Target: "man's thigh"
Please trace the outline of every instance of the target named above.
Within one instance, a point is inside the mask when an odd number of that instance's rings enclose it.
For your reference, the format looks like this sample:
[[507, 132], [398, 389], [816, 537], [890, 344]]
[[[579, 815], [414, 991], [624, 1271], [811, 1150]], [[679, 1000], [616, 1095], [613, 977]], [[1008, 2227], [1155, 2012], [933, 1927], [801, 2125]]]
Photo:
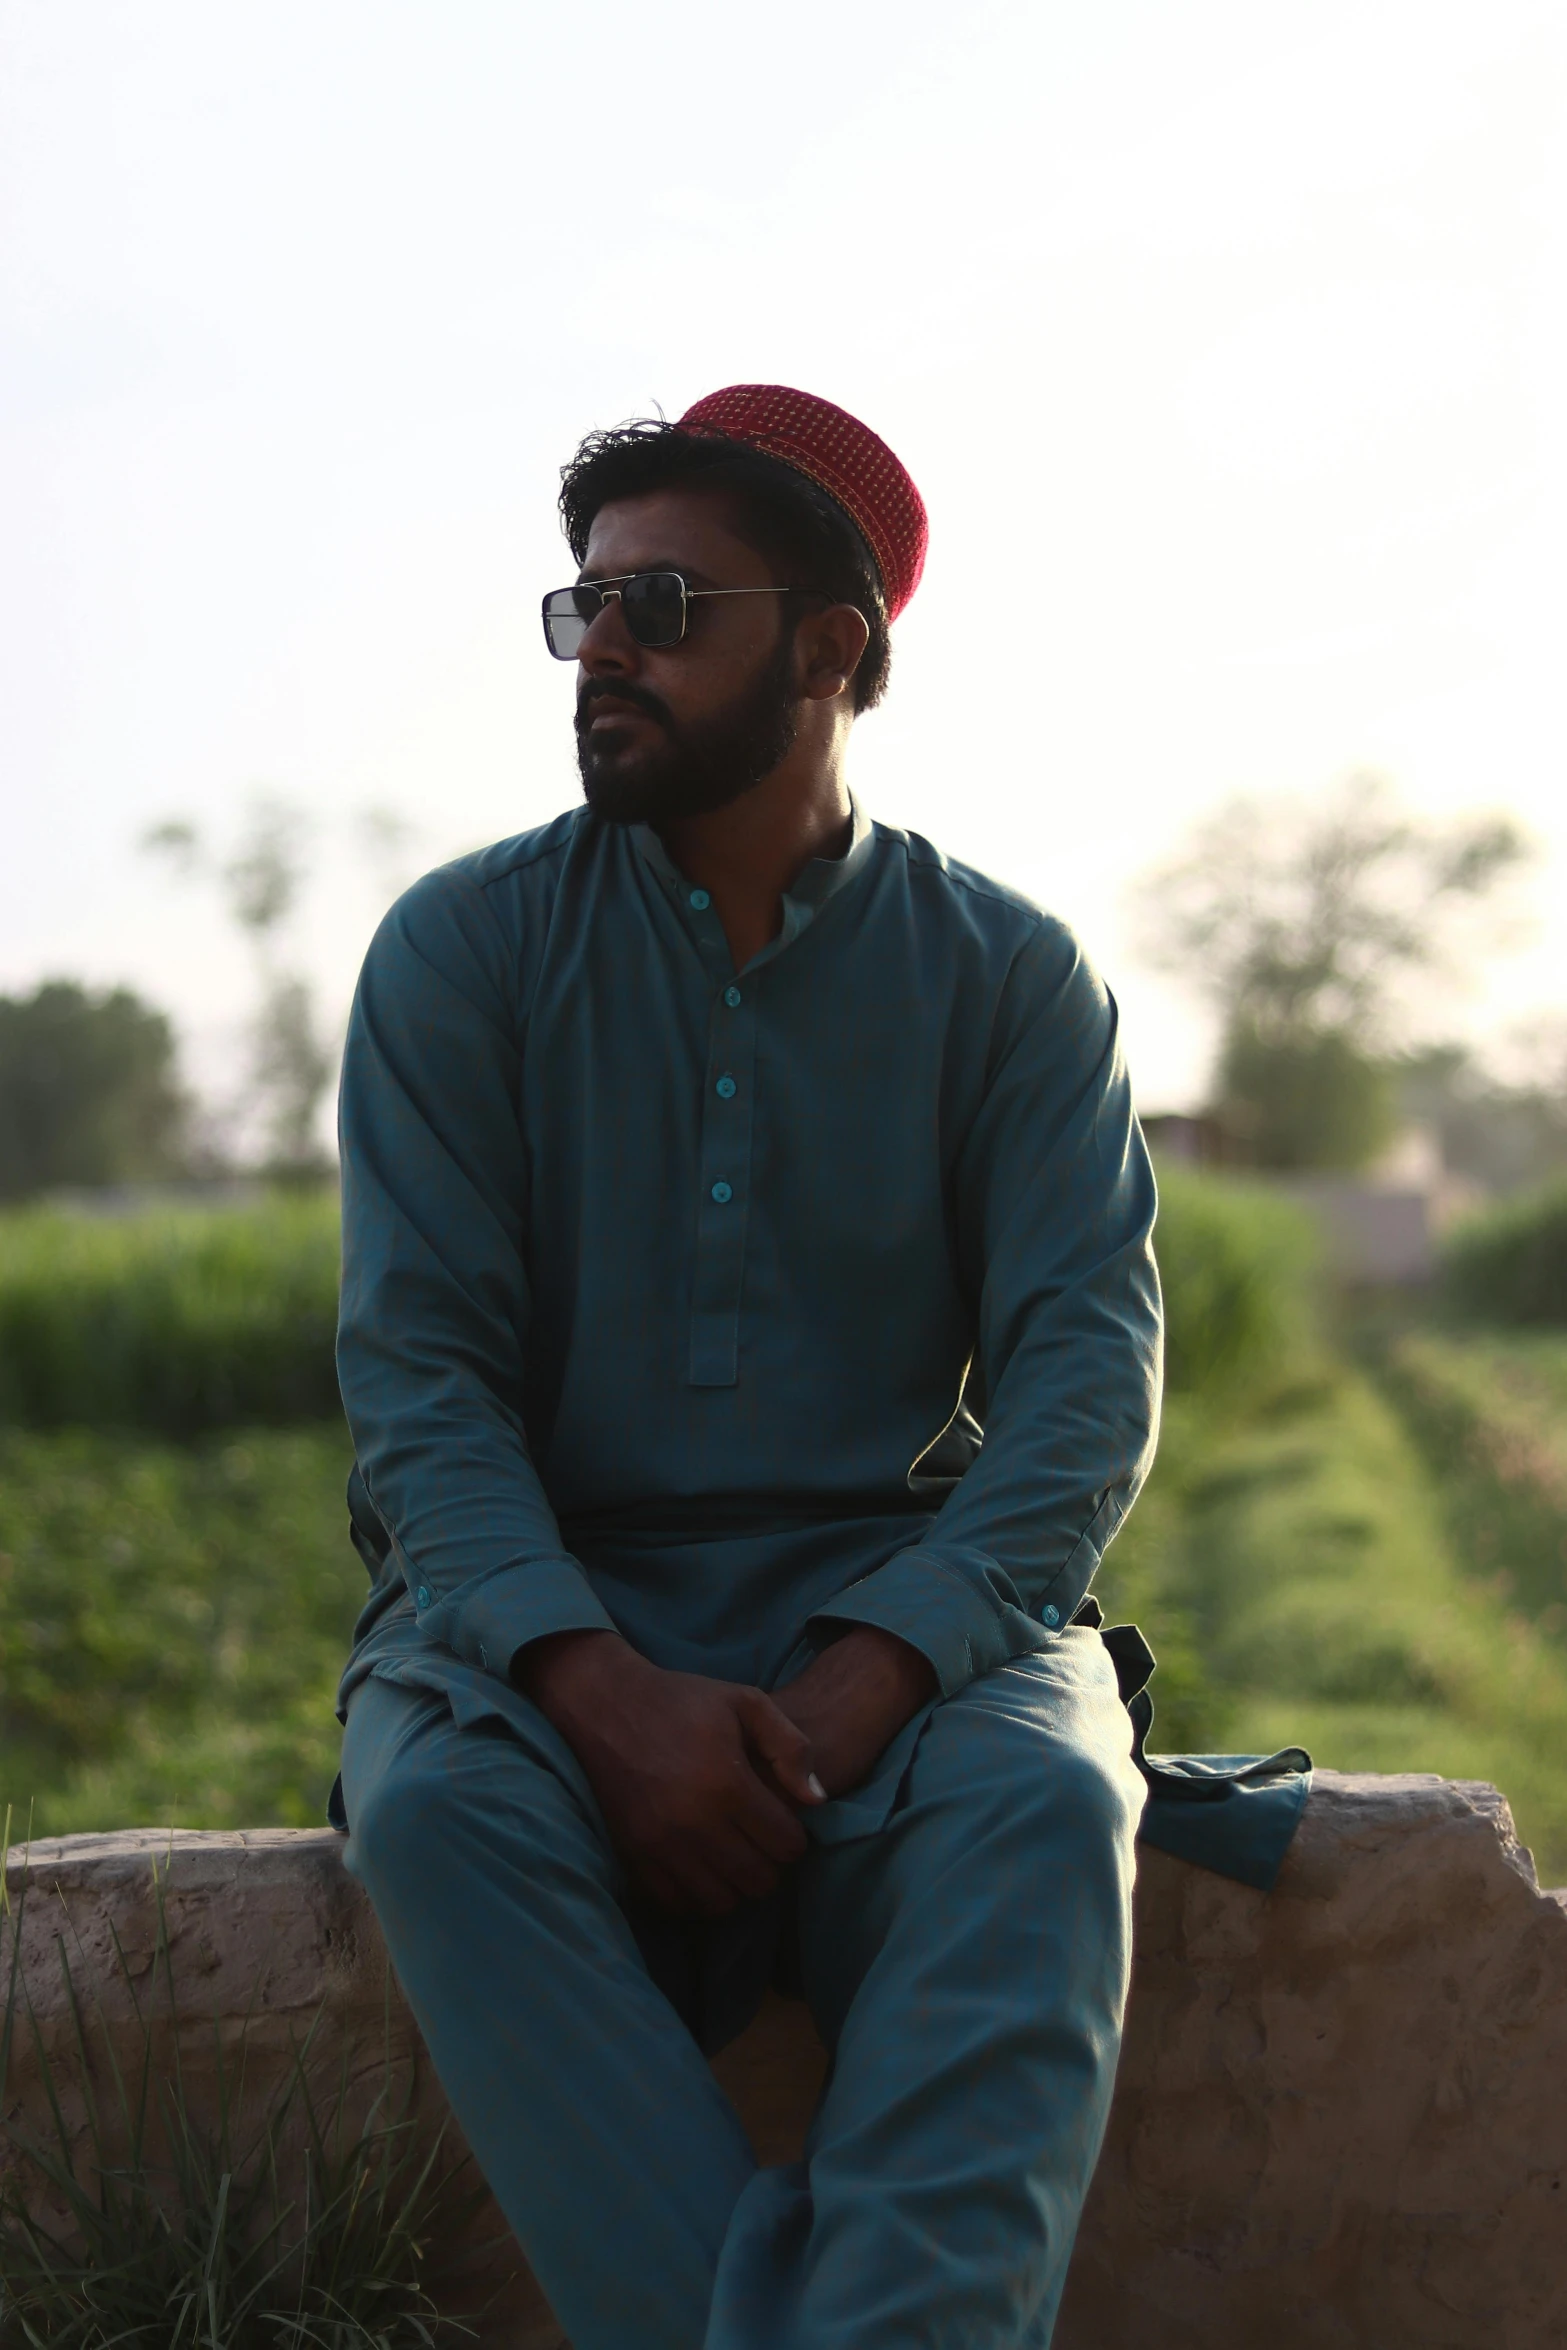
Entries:
[[1131, 1758], [1131, 1731], [1110, 1659], [1096, 1632], [1075, 1627], [1045, 1651], [997, 1668], [934, 1709], [911, 1759], [889, 1819], [876, 1835], [812, 1851], [800, 1871], [800, 1929], [806, 1991], [829, 2046], [835, 2043], [862, 1988], [872, 1978], [897, 1999], [916, 1999], [939, 1977], [995, 1996], [1008, 1987], [1021, 1999], [1079, 1998], [1120, 2018], [1128, 1969], [1134, 1842], [1145, 1786]]

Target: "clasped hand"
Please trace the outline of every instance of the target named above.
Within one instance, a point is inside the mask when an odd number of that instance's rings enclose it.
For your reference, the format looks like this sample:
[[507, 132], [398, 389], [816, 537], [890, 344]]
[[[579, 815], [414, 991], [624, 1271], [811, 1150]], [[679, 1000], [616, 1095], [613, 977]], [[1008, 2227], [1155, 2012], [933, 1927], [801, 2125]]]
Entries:
[[933, 1669], [919, 1651], [876, 1627], [856, 1626], [826, 1648], [798, 1678], [771, 1696], [757, 1688], [657, 1668], [612, 1632], [567, 1633], [533, 1644], [517, 1658], [513, 1676], [567, 1740], [590, 1782], [613, 1841], [636, 1882], [660, 1904], [677, 1913], [717, 1916], [770, 1892], [807, 1845], [800, 1814], [862, 1783], [891, 1738], [935, 1692]]

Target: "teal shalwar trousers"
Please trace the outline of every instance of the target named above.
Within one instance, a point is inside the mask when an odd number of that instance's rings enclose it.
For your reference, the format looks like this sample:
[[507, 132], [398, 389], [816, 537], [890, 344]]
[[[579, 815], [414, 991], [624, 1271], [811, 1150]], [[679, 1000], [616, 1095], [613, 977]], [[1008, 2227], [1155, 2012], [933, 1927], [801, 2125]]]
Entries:
[[575, 2350], [1045, 2350], [1108, 2112], [1128, 1978], [1133, 1840], [1144, 1794], [1108, 1655], [1086, 1627], [976, 1679], [903, 1732], [867, 1788], [811, 1817], [812, 1844], [791, 1885], [801, 1985], [832, 2061], [803, 2162], [761, 2170], [691, 2031], [655, 1981], [632, 1921], [636, 1906], [576, 1758], [534, 1707], [496, 1679], [460, 1668], [440, 1684], [371, 1678], [351, 1698], [342, 1768], [352, 1868], [369, 1889], [396, 1969], [463, 2131]]

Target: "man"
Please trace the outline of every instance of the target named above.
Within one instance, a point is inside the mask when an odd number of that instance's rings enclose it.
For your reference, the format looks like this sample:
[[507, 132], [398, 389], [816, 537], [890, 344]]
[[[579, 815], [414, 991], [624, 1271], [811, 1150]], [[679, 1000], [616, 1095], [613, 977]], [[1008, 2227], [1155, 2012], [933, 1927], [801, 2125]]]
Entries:
[[[590, 437], [565, 472], [561, 506], [580, 581], [544, 600], [549, 649], [577, 663], [582, 810], [428, 876], [392, 909], [367, 956], [343, 1079], [344, 1277], [339, 1367], [358, 1460], [351, 1493], [357, 1540], [376, 1578], [346, 1678], [343, 1782], [351, 1853], [460, 2124], [576, 2350], [976, 2350], [1047, 2343], [1108, 2106], [1127, 1980], [1132, 1848], [1143, 1792], [1109, 1656], [1079, 1609], [1150, 1458], [1160, 1373], [1153, 1186], [1129, 1102], [1112, 1004], [1067, 931], [1020, 896], [867, 819], [845, 782], [850, 729], [886, 685], [889, 624], [919, 581], [926, 521], [914, 484], [874, 433], [827, 402], [778, 387], [733, 386], [680, 419]], [[741, 2027], [778, 1969], [805, 1994], [833, 2061], [804, 2164], [760, 2172], [702, 2057]]]

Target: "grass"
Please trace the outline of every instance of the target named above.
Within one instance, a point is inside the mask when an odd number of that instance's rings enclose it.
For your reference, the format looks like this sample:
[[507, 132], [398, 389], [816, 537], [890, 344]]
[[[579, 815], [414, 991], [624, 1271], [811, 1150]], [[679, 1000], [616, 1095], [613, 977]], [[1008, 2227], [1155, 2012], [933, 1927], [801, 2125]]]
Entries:
[[[440, 2139], [421, 2147], [389, 2061], [365, 2119], [352, 2116], [345, 2068], [324, 2092], [307, 2041], [255, 2120], [245, 2119], [245, 2042], [227, 2049], [215, 2024], [216, 2112], [205, 2126], [192, 2115], [179, 2053], [182, 2033], [160, 1888], [158, 1932], [150, 1974], [138, 1978], [116, 1941], [116, 1962], [136, 2019], [139, 2050], [127, 2072], [98, 2005], [80, 1998], [63, 1938], [56, 1942], [72, 2027], [64, 2053], [49, 2049], [32, 2011], [19, 1963], [23, 1916], [10, 1915], [0, 2047], [0, 2133], [11, 2154], [0, 2180], [0, 2350], [429, 2350], [474, 2333], [456, 2317], [441, 2315], [424, 2286], [424, 2252], [459, 2208]], [[30, 2055], [48, 2118], [36, 2135], [16, 2120], [12, 2099], [17, 2054]], [[82, 2131], [68, 2125], [69, 2110], [85, 2115]]]
[[185, 1438], [238, 1424], [294, 1422], [336, 1416], [338, 1405], [333, 1356], [338, 1270], [336, 1194], [274, 1201], [245, 1212], [192, 1211], [103, 1220], [39, 1211], [0, 1216], [0, 1426], [123, 1428]]
[[1421, 1331], [1404, 1332], [1387, 1346], [1381, 1366], [1384, 1382], [1404, 1413], [1441, 1500], [1458, 1554], [1498, 1605], [1525, 1612], [1537, 1632], [1567, 1656], [1567, 1337], [1542, 1333], [1464, 1333]]
[[[1171, 1324], [1165, 1433], [1153, 1479], [1099, 1577], [1107, 1611], [1142, 1622], [1159, 1657], [1157, 1747], [1216, 1752], [1304, 1742], [1328, 1765], [1494, 1778], [1507, 1792], [1547, 1874], [1567, 1875], [1567, 1337], [1406, 1328], [1356, 1363], [1323, 1331], [1309, 1224], [1289, 1205], [1244, 1185], [1165, 1173], [1158, 1240]], [[0, 1801], [35, 1802], [39, 1833], [147, 1822], [215, 1826], [317, 1822], [337, 1761], [332, 1695], [365, 1586], [346, 1536], [342, 1489], [350, 1451], [339, 1417], [214, 1431], [204, 1418], [244, 1385], [232, 1362], [248, 1328], [262, 1334], [250, 1395], [322, 1397], [336, 1253], [330, 1206], [314, 1200], [245, 1214], [104, 1227], [33, 1215], [0, 1220], [0, 1393], [28, 1392], [36, 1425], [0, 1429]], [[185, 1354], [148, 1401], [131, 1393], [131, 1375], [174, 1332]], [[68, 1366], [89, 1361], [98, 1329], [110, 1332], [96, 1387], [69, 1388]], [[7, 1351], [24, 1325], [36, 1332], [28, 1370]], [[28, 1323], [18, 1298], [52, 1298]], [[107, 1426], [59, 1425], [93, 1411]]]
[[47, 1834], [146, 1822], [202, 1827], [319, 1824], [338, 1757], [333, 1695], [365, 1588], [363, 1571], [347, 1540], [343, 1491], [351, 1452], [341, 1422], [323, 1427], [243, 1430], [190, 1447], [89, 1430], [0, 1433], [0, 1797]]
[[1159, 1714], [1153, 1745], [1172, 1750], [1261, 1751], [1302, 1742], [1321, 1764], [1344, 1770], [1427, 1771], [1500, 1784], [1546, 1881], [1567, 1880], [1567, 1656], [1467, 1565], [1455, 1541], [1447, 1504], [1409, 1427], [1371, 1377], [1327, 1354], [1239, 1410], [1217, 1415], [1177, 1403], [1148, 1493], [1107, 1559], [1098, 1584], [1108, 1612], [1138, 1617], [1162, 1663], [1152, 1688]]

